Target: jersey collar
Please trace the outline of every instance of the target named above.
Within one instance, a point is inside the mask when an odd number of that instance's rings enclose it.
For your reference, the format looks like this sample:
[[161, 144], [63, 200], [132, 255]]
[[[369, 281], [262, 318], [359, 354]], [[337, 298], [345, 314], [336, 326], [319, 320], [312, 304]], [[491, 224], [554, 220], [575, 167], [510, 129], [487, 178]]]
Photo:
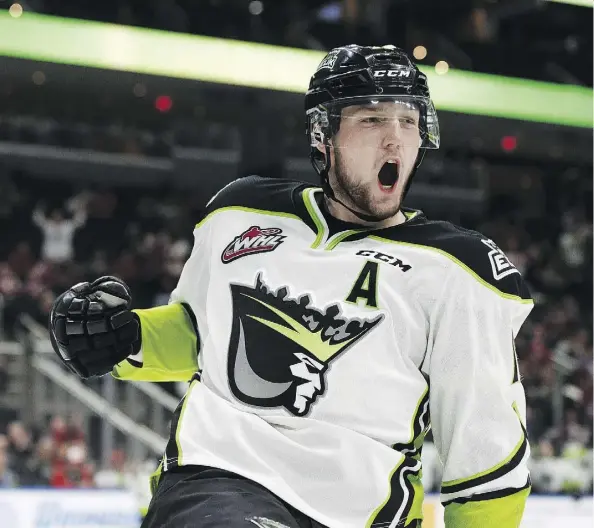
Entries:
[[348, 238], [349, 240], [365, 238], [368, 234], [384, 234], [401, 229], [424, 217], [421, 211], [407, 208], [401, 208], [407, 220], [396, 226], [384, 228], [373, 228], [365, 227], [355, 223], [346, 222], [332, 217], [324, 205], [322, 188], [309, 187], [304, 189], [299, 193], [308, 215], [313, 225], [308, 221], [307, 224], [314, 228], [316, 236], [311, 246], [314, 249], [321, 249], [330, 250], [343, 241]]

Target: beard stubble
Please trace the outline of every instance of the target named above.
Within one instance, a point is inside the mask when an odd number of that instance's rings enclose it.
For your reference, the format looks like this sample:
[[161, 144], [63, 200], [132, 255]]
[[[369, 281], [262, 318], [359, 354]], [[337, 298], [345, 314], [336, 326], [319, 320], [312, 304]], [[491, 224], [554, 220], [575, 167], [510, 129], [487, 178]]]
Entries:
[[340, 149], [335, 149], [335, 164], [334, 171], [336, 182], [339, 188], [335, 190], [339, 196], [338, 197], [344, 199], [340, 194], [346, 195], [346, 197], [350, 203], [349, 205], [366, 214], [376, 217], [378, 221], [385, 220], [397, 214], [401, 206], [401, 197], [399, 196], [397, 202], [383, 207], [375, 201], [370, 188], [372, 184], [367, 184], [360, 181], [354, 176], [349, 173], [344, 160], [340, 153]]

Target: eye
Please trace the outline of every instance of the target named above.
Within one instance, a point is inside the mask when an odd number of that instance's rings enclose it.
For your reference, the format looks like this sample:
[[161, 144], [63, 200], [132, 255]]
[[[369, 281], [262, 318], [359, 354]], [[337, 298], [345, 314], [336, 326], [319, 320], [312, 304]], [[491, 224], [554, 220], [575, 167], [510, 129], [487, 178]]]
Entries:
[[368, 117], [363, 117], [361, 121], [364, 123], [369, 124], [378, 124], [382, 123], [383, 119], [381, 117], [373, 116], [366, 116]]
[[401, 117], [400, 119], [400, 123], [403, 127], [408, 128], [417, 127], [417, 123], [415, 118], [413, 117]]

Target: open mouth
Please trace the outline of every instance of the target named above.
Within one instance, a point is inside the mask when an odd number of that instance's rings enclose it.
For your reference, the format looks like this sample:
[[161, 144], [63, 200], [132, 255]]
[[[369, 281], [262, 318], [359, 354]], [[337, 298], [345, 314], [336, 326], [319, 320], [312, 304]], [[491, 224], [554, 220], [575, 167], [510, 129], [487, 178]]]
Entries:
[[397, 182], [399, 177], [399, 169], [400, 167], [398, 162], [394, 160], [388, 160], [381, 168], [378, 174], [378, 178], [381, 190], [389, 191], [393, 189]]

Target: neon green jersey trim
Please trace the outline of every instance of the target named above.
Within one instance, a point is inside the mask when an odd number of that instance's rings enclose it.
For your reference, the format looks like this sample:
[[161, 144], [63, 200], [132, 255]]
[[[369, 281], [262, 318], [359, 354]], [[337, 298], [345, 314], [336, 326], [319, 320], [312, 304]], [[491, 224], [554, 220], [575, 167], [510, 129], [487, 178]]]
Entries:
[[178, 458], [177, 465], [182, 467], [183, 463], [183, 454], [180, 440], [180, 436], [183, 420], [188, 403], [190, 399], [191, 393], [194, 388], [199, 382], [198, 380], [194, 380], [190, 385], [187, 392], [181, 409], [180, 414], [175, 435], [175, 439], [178, 451]]
[[[388, 494], [388, 495], [384, 500], [372, 513], [365, 526], [365, 528], [371, 528], [373, 522], [381, 510], [383, 509], [390, 499], [392, 489]], [[394, 473], [400, 468], [406, 458], [403, 456], [399, 463], [393, 469], [390, 473], [388, 477], [388, 482], [391, 483]]]
[[412, 247], [419, 248], [438, 253], [444, 256], [456, 264], [468, 273], [476, 280], [484, 286], [491, 290], [501, 297], [510, 300], [519, 302], [523, 304], [532, 304], [534, 303], [532, 299], [524, 299], [519, 296], [503, 292], [490, 284], [479, 276], [477, 273], [461, 261], [449, 253], [443, 250], [429, 246], [413, 243], [392, 240], [374, 235], [370, 235], [367, 237], [381, 242]]
[[328, 244], [325, 248], [326, 251], [331, 251], [340, 243], [349, 236], [363, 232], [363, 230], [350, 230], [342, 232], [338, 235], [334, 239], [330, 240]]
[[446, 505], [444, 519], [446, 528], [519, 528], [527, 499], [530, 492], [530, 487], [507, 496], [485, 500], [469, 501], [462, 504], [454, 502]]
[[481, 472], [471, 476], [449, 481], [444, 481], [442, 484], [442, 488], [460, 484], [479, 478], [492, 473], [508, 463], [519, 451], [526, 440], [526, 437], [523, 424], [515, 401], [512, 405], [512, 407], [517, 416], [522, 428], [522, 436], [512, 451], [504, 460], [490, 468]]
[[151, 494], [151, 496], [155, 494], [163, 471], [163, 460], [161, 460], [158, 466], [154, 472], [150, 475], [149, 479], [149, 483]]
[[227, 206], [216, 209], [203, 218], [200, 222], [195, 225], [195, 229], [197, 229], [204, 225], [207, 221], [215, 215], [222, 212], [229, 211], [240, 211], [257, 214], [287, 218], [290, 218], [302, 221], [300, 217], [294, 214], [290, 213], [260, 209], [253, 208], [241, 206]]
[[314, 193], [320, 189], [315, 188], [313, 189], [306, 189], [302, 194], [303, 200], [306, 208], [315, 225], [317, 230], [317, 234], [316, 238], [311, 246], [312, 249], [319, 247], [327, 232], [323, 222], [317, 213], [313, 204], [313, 197]]
[[407, 474], [406, 477], [410, 482], [413, 488], [413, 499], [410, 510], [405, 521], [405, 527], [409, 525], [413, 521], [419, 519], [423, 519], [424, 488], [422, 482], [422, 474], [420, 470], [418, 474]]
[[415, 423], [420, 417], [420, 408], [427, 396], [430, 387], [426, 387], [423, 393], [419, 399], [416, 406], [414, 411], [413, 416], [410, 427], [410, 440], [405, 444], [412, 444], [416, 450], [422, 445], [422, 441], [427, 431], [421, 431], [416, 438], [414, 434], [414, 429]]
[[133, 310], [139, 318], [141, 327], [142, 357], [143, 362], [141, 367], [135, 366], [126, 360], [116, 365], [111, 374], [118, 379], [140, 381], [167, 382], [180, 381], [188, 381], [198, 369], [198, 338], [189, 315], [181, 304], [173, 303], [168, 305], [142, 310]]
[[504, 460], [499, 463], [488, 469], [471, 476], [449, 481], [442, 482], [442, 487], [446, 487], [461, 484], [484, 476], [494, 472], [500, 468], [508, 463], [517, 453], [525, 442], [525, 437], [523, 433], [521, 438], [512, 451]]

